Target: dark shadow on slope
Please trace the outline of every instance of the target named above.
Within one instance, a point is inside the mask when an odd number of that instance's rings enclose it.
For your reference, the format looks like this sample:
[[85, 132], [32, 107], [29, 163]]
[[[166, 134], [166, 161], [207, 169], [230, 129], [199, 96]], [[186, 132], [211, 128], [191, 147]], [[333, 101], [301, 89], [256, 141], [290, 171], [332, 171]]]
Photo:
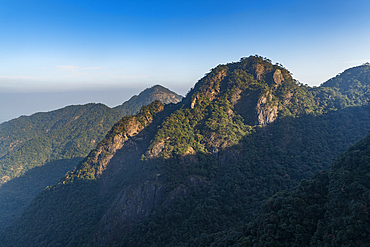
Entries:
[[33, 168], [20, 177], [14, 178], [0, 187], [0, 230], [3, 229], [16, 219], [20, 214], [30, 203], [35, 196], [48, 186], [56, 184], [65, 174], [68, 171], [75, 167], [82, 158], [75, 158], [71, 159], [62, 159], [49, 162], [42, 166]]
[[[190, 162], [183, 163], [184, 157], [166, 160], [160, 159], [153, 160], [147, 164], [153, 168], [152, 172], [148, 171], [148, 176], [144, 183], [146, 188], [152, 187], [156, 190], [153, 197], [153, 206], [157, 196], [161, 193], [162, 205], [150, 211], [154, 212], [143, 218], [134, 225], [126, 225], [119, 229], [110, 229], [110, 235], [123, 237], [121, 242], [117, 241], [123, 246], [137, 246], [155, 243], [159, 246], [167, 244], [174, 246], [182, 242], [194, 246], [206, 246], [213, 241], [213, 234], [232, 229], [242, 232], [238, 227], [249, 221], [259, 212], [262, 202], [280, 190], [288, 190], [294, 187], [303, 179], [309, 179], [313, 174], [330, 166], [332, 160], [354, 143], [365, 136], [370, 128], [370, 106], [350, 107], [318, 116], [310, 115], [282, 118], [267, 126], [262, 127], [252, 134], [245, 136], [238, 144], [211, 155], [203, 154], [189, 157]], [[160, 191], [157, 184], [165, 184], [165, 191]], [[143, 176], [143, 171], [137, 171], [138, 175]], [[197, 181], [189, 186], [189, 180]], [[116, 233], [127, 232], [123, 236]], [[112, 219], [122, 216], [118, 214]], [[129, 186], [135, 186], [133, 181]], [[153, 177], [157, 173], [158, 177]]]
[[330, 166], [332, 160], [354, 143], [365, 136], [370, 128], [370, 107], [350, 107], [318, 116], [312, 115], [282, 118], [269, 125], [257, 128], [256, 132], [245, 136], [238, 144], [213, 154], [200, 154], [183, 156], [168, 159], [156, 158], [140, 162], [132, 162], [135, 166], [118, 175], [122, 183], [116, 183], [115, 200], [110, 203], [98, 228], [98, 233], [93, 243], [98, 245], [143, 246], [156, 242], [158, 247], [166, 244], [175, 245], [180, 241], [196, 246], [207, 246], [207, 238], [212, 239], [213, 234], [232, 229], [241, 232], [237, 227], [251, 220], [259, 212], [262, 202], [277, 192], [293, 188], [303, 179], [307, 179], [317, 172]]
[[[0, 235], [0, 241], [5, 246], [68, 246], [81, 246], [89, 240], [102, 217], [117, 194], [114, 194], [120, 189], [118, 185], [125, 184], [126, 179], [132, 175], [131, 169], [135, 170], [140, 169], [134, 165], [140, 161], [140, 156], [148, 146], [160, 121], [180, 106], [172, 104], [168, 104], [162, 112], [157, 113], [153, 120], [152, 124], [148, 126], [142, 132], [126, 141], [123, 150], [119, 150], [111, 161], [101, 177], [97, 180], [79, 179], [71, 181], [62, 180], [56, 185], [44, 190], [35, 197], [31, 203], [16, 221], [5, 229]], [[127, 151], [130, 157], [121, 157], [120, 152]], [[77, 166], [79, 170], [82, 167]]]

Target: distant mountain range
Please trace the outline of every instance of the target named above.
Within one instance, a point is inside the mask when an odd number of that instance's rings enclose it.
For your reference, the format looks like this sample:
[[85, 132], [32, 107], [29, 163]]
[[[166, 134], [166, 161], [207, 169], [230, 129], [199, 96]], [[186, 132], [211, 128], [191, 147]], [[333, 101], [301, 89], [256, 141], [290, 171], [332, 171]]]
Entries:
[[112, 109], [102, 104], [73, 105], [57, 110], [49, 112], [37, 113], [30, 116], [22, 116], [16, 119], [0, 124], [0, 164], [2, 168], [0, 172], [0, 229], [9, 224], [17, 215], [32, 199], [36, 195], [47, 186], [55, 184], [85, 156], [102, 140], [107, 132], [119, 119], [129, 114], [136, 114], [141, 106], [156, 100], [161, 100], [165, 103], [178, 103], [182, 97], [159, 85], [144, 90], [137, 96], [133, 96], [130, 100]]
[[368, 137], [348, 150], [332, 164], [333, 160], [350, 146], [366, 136], [370, 127], [370, 112], [368, 88], [370, 84], [370, 64], [349, 69], [318, 87], [310, 87], [297, 82], [285, 67], [258, 56], [250, 56], [237, 62], [217, 66], [197, 82], [181, 102], [165, 105], [157, 100], [141, 108], [139, 114], [126, 116], [115, 123], [102, 140], [61, 179], [41, 192], [14, 222], [0, 232], [0, 242], [5, 246], [327, 246], [366, 246], [370, 243], [368, 209], [370, 205], [368, 186], [369, 163], [367, 155]]

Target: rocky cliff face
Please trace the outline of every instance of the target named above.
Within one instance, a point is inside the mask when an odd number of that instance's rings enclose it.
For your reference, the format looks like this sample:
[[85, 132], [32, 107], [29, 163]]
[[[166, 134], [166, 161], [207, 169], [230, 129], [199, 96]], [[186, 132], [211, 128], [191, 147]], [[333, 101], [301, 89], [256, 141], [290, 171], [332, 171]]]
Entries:
[[159, 101], [154, 101], [153, 103], [142, 108], [139, 114], [135, 116], [128, 116], [124, 117], [117, 123], [111, 129], [106, 136], [90, 154], [86, 157], [84, 161], [72, 171], [69, 172], [61, 182], [64, 183], [78, 178], [91, 179], [99, 178], [106, 169], [111, 160], [115, 155], [117, 151], [122, 149], [123, 146], [126, 142], [131, 140], [140, 133], [148, 126], [152, 123], [153, 119], [156, 114], [164, 109], [164, 105]]
[[255, 107], [256, 112], [256, 116], [257, 120], [256, 124], [259, 125], [265, 125], [274, 122], [278, 114], [278, 106], [276, 105], [271, 105], [273, 95], [269, 93], [260, 96], [259, 100], [258, 98], [256, 109]]
[[[244, 87], [236, 86], [233, 90], [229, 99], [231, 104], [236, 106], [237, 113], [241, 114], [247, 119], [249, 119], [248, 125], [265, 125], [271, 123], [277, 118], [279, 110], [278, 104], [276, 104], [277, 98], [277, 91], [283, 84], [285, 80], [292, 81], [292, 77], [290, 76], [289, 72], [284, 69], [277, 66], [272, 66], [270, 64], [257, 63], [253, 65], [249, 75], [253, 75], [248, 86]], [[233, 76], [232, 66], [220, 65], [214, 69], [204, 78], [200, 81], [197, 87], [198, 92], [192, 96], [191, 104], [190, 106], [193, 110], [197, 103], [199, 104], [206, 99], [212, 101], [214, 100], [217, 95], [224, 93], [223, 90], [231, 88], [228, 84]], [[253, 81], [266, 83], [265, 88], [256, 89], [252, 87], [254, 85]], [[291, 96], [287, 95], [286, 97], [286, 104], [289, 104], [289, 100]]]
[[165, 209], [173, 205], [176, 200], [185, 199], [189, 196], [191, 188], [198, 187], [203, 187], [210, 184], [205, 177], [193, 175], [187, 177], [184, 182], [179, 185], [168, 193], [166, 186], [160, 178], [161, 174], [158, 173], [147, 179], [141, 184], [139, 186], [131, 185], [125, 187], [119, 192], [107, 211], [99, 222], [97, 237], [95, 239], [95, 245], [102, 246], [110, 245], [118, 237], [115, 233], [123, 231], [141, 219], [150, 215], [156, 210]]
[[[272, 73], [272, 82], [269, 86], [271, 90], [265, 90], [265, 92], [262, 92], [258, 98], [255, 109], [256, 119], [255, 125], [265, 125], [274, 122], [278, 115], [279, 109], [277, 102], [272, 101], [277, 98], [275, 95], [277, 90], [284, 82], [284, 77], [281, 69], [277, 68], [268, 73], [271, 76]], [[258, 64], [256, 70], [256, 79], [261, 82], [261, 79], [264, 74], [265, 68], [260, 64]], [[292, 79], [290, 75], [285, 71], [285, 75], [289, 81]], [[269, 79], [271, 78], [266, 78]]]
[[[220, 65], [215, 68], [197, 83], [184, 100], [184, 104], [190, 109], [188, 113], [184, 113], [183, 117], [193, 115], [194, 120], [193, 125], [200, 129], [201, 135], [205, 138], [199, 143], [206, 149], [208, 153], [216, 153], [234, 144], [238, 141], [238, 136], [243, 136], [248, 130], [247, 125], [235, 133], [225, 133], [218, 131], [215, 123], [220, 121], [224, 124], [232, 126], [235, 122], [239, 115], [243, 117], [244, 123], [252, 127], [257, 125], [262, 126], [273, 123], [277, 119], [280, 109], [289, 107], [291, 105], [292, 91], [285, 89], [292, 86], [297, 87], [288, 71], [282, 67], [277, 65], [273, 65], [269, 62], [256, 57], [251, 57], [238, 63], [234, 63], [225, 65]], [[171, 157], [170, 153], [172, 149], [173, 143], [179, 142], [168, 133], [163, 133], [162, 137], [155, 140], [150, 147], [146, 154], [147, 158], [166, 157]], [[223, 114], [213, 117], [209, 116], [212, 120], [207, 123], [203, 123], [200, 114], [205, 111], [211, 111], [210, 104], [218, 105]], [[195, 153], [200, 151], [188, 144], [184, 144], [184, 150], [178, 154], [183, 155], [188, 151]], [[181, 122], [181, 119], [169, 119], [165, 125], [172, 121]], [[206, 124], [205, 128], [200, 126]], [[188, 123], [182, 123], [183, 126]]]
[[196, 90], [198, 91], [191, 99], [191, 103], [190, 108], [193, 110], [196, 104], [201, 104], [203, 100], [207, 99], [211, 101], [220, 93], [220, 87], [222, 82], [227, 74], [228, 68], [225, 66], [219, 66], [214, 69], [204, 78], [196, 85]]

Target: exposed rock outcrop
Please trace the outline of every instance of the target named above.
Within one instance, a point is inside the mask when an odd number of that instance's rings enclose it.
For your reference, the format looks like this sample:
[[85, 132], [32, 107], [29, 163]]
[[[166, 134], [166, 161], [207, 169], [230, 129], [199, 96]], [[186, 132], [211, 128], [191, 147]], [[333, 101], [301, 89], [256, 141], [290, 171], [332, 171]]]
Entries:
[[163, 203], [163, 207], [165, 208], [170, 206], [175, 200], [182, 198], [186, 198], [189, 193], [189, 189], [194, 186], [198, 187], [202, 187], [210, 183], [204, 177], [192, 175], [193, 176], [190, 176], [185, 180], [183, 184], [181, 184], [175, 189], [170, 192]]
[[257, 64], [256, 67], [255, 71], [256, 75], [256, 79], [259, 81], [263, 80], [262, 79], [262, 76], [265, 71], [265, 69], [263, 65], [261, 64]]
[[278, 108], [279, 107], [267, 104], [271, 102], [273, 97], [271, 93], [267, 92], [266, 94], [262, 95], [259, 99], [257, 103], [256, 109], [258, 125], [265, 125], [271, 123], [276, 119], [278, 112]]
[[220, 84], [227, 74], [227, 67], [223, 66], [218, 66], [206, 77], [199, 83], [199, 89], [197, 94], [192, 96], [191, 104], [190, 106], [193, 110], [196, 104], [201, 104], [202, 100], [203, 97], [208, 98], [211, 102], [220, 91]]
[[147, 157], [150, 158], [158, 157], [158, 156], [162, 151], [165, 146], [165, 141], [169, 139], [170, 138], [167, 138], [165, 139], [155, 143], [151, 148], [151, 149], [147, 151]]
[[[108, 146], [99, 146], [95, 155], [93, 159], [94, 163], [99, 163], [95, 173], [95, 178], [101, 175], [105, 169], [106, 169], [107, 165], [118, 149], [121, 149], [125, 142], [130, 138], [138, 134], [145, 127], [134, 117], [129, 117], [126, 125], [127, 129], [126, 132], [117, 134], [110, 139], [111, 144]], [[146, 119], [148, 124], [150, 119]]]
[[276, 70], [273, 75], [273, 78], [276, 85], [277, 86], [281, 85], [284, 80], [284, 78], [282, 74], [280, 69], [276, 69]]
[[140, 113], [135, 116], [128, 116], [124, 117], [117, 123], [111, 129], [106, 136], [90, 154], [86, 157], [82, 163], [73, 170], [67, 173], [61, 183], [65, 183], [70, 180], [78, 178], [91, 179], [95, 179], [101, 176], [106, 169], [110, 161], [114, 156], [118, 150], [122, 148], [126, 141], [134, 137], [150, 124], [153, 120], [154, 115], [163, 110], [165, 106], [159, 101], [155, 101], [147, 106], [142, 107]]
[[194, 175], [187, 177], [183, 183], [170, 192], [166, 194], [166, 185], [161, 183], [160, 181], [161, 174], [156, 174], [147, 180], [138, 187], [132, 186], [134, 185], [124, 187], [118, 194], [100, 221], [99, 232], [95, 244], [100, 245], [106, 245], [116, 238], [118, 237], [113, 233], [119, 229], [123, 229], [129, 226], [133, 223], [152, 213], [160, 207], [164, 209], [170, 207], [177, 199], [184, 199], [189, 195], [191, 187], [203, 187], [209, 184], [206, 178], [204, 177]]
[[133, 221], [137, 220], [146, 215], [152, 212], [156, 208], [161, 205], [163, 197], [164, 191], [164, 186], [158, 183], [155, 183], [155, 179], [158, 175], [155, 175], [152, 181], [147, 181], [141, 186], [137, 188], [133, 188], [130, 186], [126, 187], [119, 193], [106, 214], [102, 219], [103, 221], [107, 218], [111, 218], [112, 214], [120, 221]]

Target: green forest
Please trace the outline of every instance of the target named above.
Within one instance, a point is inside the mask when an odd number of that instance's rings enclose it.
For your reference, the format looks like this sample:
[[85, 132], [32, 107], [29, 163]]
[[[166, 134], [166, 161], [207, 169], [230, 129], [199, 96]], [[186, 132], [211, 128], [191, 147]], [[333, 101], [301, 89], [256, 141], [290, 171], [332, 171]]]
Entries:
[[262, 208], [262, 213], [251, 222], [244, 226], [243, 237], [239, 236], [238, 240], [234, 242], [236, 246], [240, 243], [250, 243], [246, 246], [348, 246], [366, 246], [370, 245], [369, 230], [370, 220], [368, 214], [370, 186], [369, 179], [369, 162], [370, 134], [364, 139], [349, 148], [345, 153], [338, 157], [329, 169], [320, 172], [308, 180], [303, 180], [295, 188], [290, 191], [279, 192], [265, 202]]
[[[48, 186], [56, 184], [66, 173], [74, 168], [105, 136], [112, 126], [124, 116], [138, 113], [141, 107], [155, 100], [162, 100], [166, 103], [176, 103], [182, 97], [167, 89], [158, 85], [147, 89], [137, 96], [134, 96], [135, 101], [130, 100], [112, 109], [102, 104], [73, 105], [57, 110], [49, 112], [37, 113], [30, 116], [23, 116], [1, 124], [0, 131], [0, 230], [11, 223], [23, 211], [36, 195]], [[126, 112], [118, 111], [124, 105]]]
[[102, 139], [114, 123], [120, 119], [119, 114], [113, 110], [101, 104], [90, 104], [81, 106], [71, 106], [55, 111], [48, 113], [38, 113], [30, 117], [22, 117], [5, 123], [0, 125], [2, 155], [0, 158], [2, 183], [0, 190], [0, 229], [4, 227], [14, 220], [19, 214], [31, 201], [35, 196], [47, 186], [57, 183], [66, 172], [76, 166], [81, 159]]
[[142, 107], [139, 113], [121, 118], [85, 158], [78, 160], [78, 165], [66, 174], [59, 182], [49, 186], [35, 197], [19, 218], [0, 232], [0, 240], [4, 246], [367, 246], [370, 241], [367, 208], [369, 204], [368, 179], [368, 135], [362, 142], [370, 129], [370, 111], [369, 100], [370, 72], [368, 64], [349, 69], [317, 87], [310, 87], [297, 82], [288, 70], [279, 64], [272, 64], [270, 60], [256, 55], [242, 59], [238, 62], [217, 66], [197, 82], [182, 101], [176, 104], [164, 104], [158, 101]]

